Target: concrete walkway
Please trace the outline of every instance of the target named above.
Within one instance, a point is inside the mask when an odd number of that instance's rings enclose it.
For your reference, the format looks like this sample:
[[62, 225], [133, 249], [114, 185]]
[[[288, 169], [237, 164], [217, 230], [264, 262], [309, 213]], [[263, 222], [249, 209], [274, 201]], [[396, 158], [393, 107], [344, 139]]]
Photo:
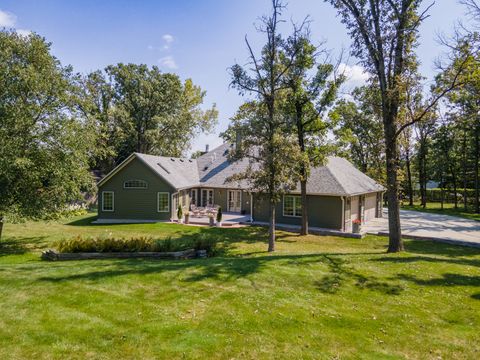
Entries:
[[[407, 238], [415, 238], [429, 240], [440, 241], [462, 245], [480, 247], [480, 222], [452, 216], [413, 211], [401, 210], [401, 218], [402, 234]], [[388, 234], [388, 221], [386, 212], [384, 209], [384, 218], [376, 219], [370, 221], [362, 227], [362, 230], [372, 234]]]

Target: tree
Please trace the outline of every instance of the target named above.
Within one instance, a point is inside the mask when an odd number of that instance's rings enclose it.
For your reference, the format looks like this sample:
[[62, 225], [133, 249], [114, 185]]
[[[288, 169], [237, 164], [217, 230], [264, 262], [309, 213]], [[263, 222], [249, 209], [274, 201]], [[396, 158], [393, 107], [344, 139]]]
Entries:
[[383, 164], [385, 156], [384, 144], [379, 140], [382, 136], [383, 131], [380, 108], [379, 90], [371, 86], [363, 86], [353, 90], [352, 96], [352, 100], [341, 99], [329, 115], [332, 121], [334, 135], [338, 145], [337, 153], [340, 155], [350, 159], [357, 168], [381, 183], [385, 183], [385, 173]]
[[[345, 79], [344, 75], [336, 76], [334, 65], [327, 63], [319, 64], [316, 59], [320, 49], [311, 43], [308, 28], [302, 31], [303, 23], [301, 27], [296, 28], [293, 35], [287, 39], [285, 50], [285, 67], [289, 67], [285, 77], [286, 89], [286, 98], [283, 104], [284, 111], [289, 120], [289, 125], [293, 129], [292, 133], [296, 134], [298, 145], [304, 160], [299, 165], [302, 214], [301, 235], [308, 235], [308, 211], [307, 182], [311, 167], [323, 165], [328, 153], [328, 146], [326, 138], [328, 128], [322, 117], [327, 109], [334, 103], [339, 87]], [[312, 77], [312, 70], [316, 70]], [[294, 62], [288, 63], [292, 58]]]
[[50, 54], [50, 44], [38, 35], [32, 34], [26, 37], [11, 31], [0, 31], [0, 38], [0, 215], [5, 214], [22, 217], [39, 218], [63, 210], [66, 205], [82, 199], [82, 192], [92, 190], [93, 180], [89, 172], [88, 151], [95, 140], [95, 134], [87, 125], [78, 120], [74, 104], [74, 95], [77, 91], [71, 68], [62, 66], [58, 60]]
[[402, 96], [404, 92], [404, 81], [407, 70], [416, 64], [414, 49], [417, 43], [418, 28], [424, 19], [426, 12], [418, 13], [421, 0], [390, 0], [386, 1], [374, 0], [325, 0], [333, 5], [337, 9], [353, 40], [352, 55], [358, 58], [367, 71], [371, 74], [380, 92], [386, 156], [387, 188], [389, 231], [389, 241], [388, 252], [396, 252], [404, 250], [401, 236], [400, 215], [398, 193], [398, 169], [399, 165], [398, 146], [398, 137], [405, 128], [421, 120], [428, 111], [432, 107], [452, 88], [456, 86], [456, 76], [451, 84], [431, 100], [423, 113], [406, 123], [400, 124], [398, 118], [399, 110], [402, 104]]
[[267, 39], [259, 56], [255, 55], [249, 41], [245, 38], [246, 44], [249, 51], [249, 69], [237, 64], [231, 66], [232, 81], [231, 85], [238, 90], [241, 95], [250, 94], [255, 94], [256, 100], [246, 102], [240, 109], [233, 121], [234, 128], [241, 133], [241, 145], [232, 157], [237, 159], [244, 158], [249, 159], [250, 166], [242, 173], [238, 175], [235, 179], [247, 179], [252, 189], [266, 196], [269, 206], [269, 240], [268, 251], [275, 251], [275, 208], [282, 194], [294, 188], [298, 179], [295, 167], [302, 158], [292, 138], [286, 135], [286, 122], [279, 109], [282, 93], [285, 86], [285, 76], [292, 64], [297, 51], [293, 51], [285, 61], [283, 57], [287, 56], [283, 50], [285, 44], [278, 30], [283, 5], [280, 0], [272, 0], [272, 15], [261, 17], [261, 24], [257, 30], [266, 35]]
[[[138, 152], [166, 156], [181, 156], [189, 148], [194, 135], [200, 132], [209, 132], [215, 126], [218, 114], [215, 105], [210, 109], [202, 110], [201, 106], [207, 93], [189, 79], [182, 83], [178, 75], [162, 72], [156, 67], [149, 68], [145, 65], [125, 64], [107, 66], [104, 74], [98, 71], [88, 75], [84, 82], [84, 100], [81, 105], [85, 115], [89, 118], [95, 119], [102, 141], [102, 147], [105, 151], [95, 163], [106, 161], [101, 156], [107, 155], [107, 167], [112, 167], [127, 157], [133, 152]], [[114, 161], [110, 160], [108, 154], [114, 152]]]

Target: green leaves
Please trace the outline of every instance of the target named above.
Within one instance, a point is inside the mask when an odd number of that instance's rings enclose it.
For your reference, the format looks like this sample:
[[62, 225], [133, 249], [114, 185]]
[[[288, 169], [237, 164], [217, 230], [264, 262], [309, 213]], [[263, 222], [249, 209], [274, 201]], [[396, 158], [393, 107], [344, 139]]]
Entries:
[[27, 37], [20, 36], [14, 32], [0, 31], [0, 205], [0, 211], [21, 216], [39, 218], [58, 211], [83, 198], [81, 193], [90, 191], [93, 185], [88, 166], [88, 151], [92, 145], [87, 126], [75, 118], [76, 114], [74, 95], [77, 91], [75, 80], [70, 67], [63, 67], [50, 53], [50, 45], [40, 36], [33, 34]]

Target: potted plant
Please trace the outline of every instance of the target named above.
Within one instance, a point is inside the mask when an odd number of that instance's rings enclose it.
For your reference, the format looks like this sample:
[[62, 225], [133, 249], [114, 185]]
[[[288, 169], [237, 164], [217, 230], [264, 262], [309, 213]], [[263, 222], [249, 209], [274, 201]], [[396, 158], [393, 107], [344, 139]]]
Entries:
[[360, 233], [361, 229], [361, 221], [360, 219], [356, 219], [352, 221], [353, 227], [353, 233], [358, 233], [356, 234]]
[[181, 205], [179, 205], [177, 209], [177, 218], [179, 223], [183, 223], [183, 210]]
[[214, 215], [213, 213], [209, 213], [208, 215], [209, 219], [209, 224], [210, 226], [214, 226]]
[[217, 212], [216, 221], [217, 221], [216, 224], [217, 227], [221, 227], [222, 225], [222, 215], [223, 217], [222, 210], [222, 209], [223, 208], [219, 207]]
[[190, 212], [188, 211], [186, 211], [184, 217], [185, 215], [185, 224], [189, 224], [189, 222]]

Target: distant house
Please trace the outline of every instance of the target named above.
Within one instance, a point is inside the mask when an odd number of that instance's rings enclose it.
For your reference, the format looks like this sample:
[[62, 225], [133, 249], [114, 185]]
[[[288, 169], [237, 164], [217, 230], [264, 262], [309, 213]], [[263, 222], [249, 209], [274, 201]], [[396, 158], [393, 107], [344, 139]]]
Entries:
[[[194, 159], [164, 157], [135, 153], [131, 155], [98, 183], [98, 217], [100, 221], [128, 222], [133, 220], [168, 221], [176, 219], [176, 210], [179, 204], [187, 208], [192, 206], [203, 207], [218, 205], [226, 212], [246, 214], [255, 222], [267, 222], [269, 217], [269, 210], [267, 202], [261, 195], [250, 191], [245, 182], [226, 182], [230, 176], [245, 169], [248, 164], [247, 160], [231, 163], [227, 156], [234, 145], [226, 143]], [[309, 226], [313, 227], [333, 229], [347, 232], [351, 232], [353, 219], [361, 219], [364, 223], [375, 217], [381, 217], [383, 187], [357, 169], [345, 159], [337, 157], [329, 157], [326, 165], [312, 169], [307, 185]], [[301, 220], [300, 192], [299, 188], [284, 196], [277, 206], [276, 219], [278, 224], [300, 225]]]

